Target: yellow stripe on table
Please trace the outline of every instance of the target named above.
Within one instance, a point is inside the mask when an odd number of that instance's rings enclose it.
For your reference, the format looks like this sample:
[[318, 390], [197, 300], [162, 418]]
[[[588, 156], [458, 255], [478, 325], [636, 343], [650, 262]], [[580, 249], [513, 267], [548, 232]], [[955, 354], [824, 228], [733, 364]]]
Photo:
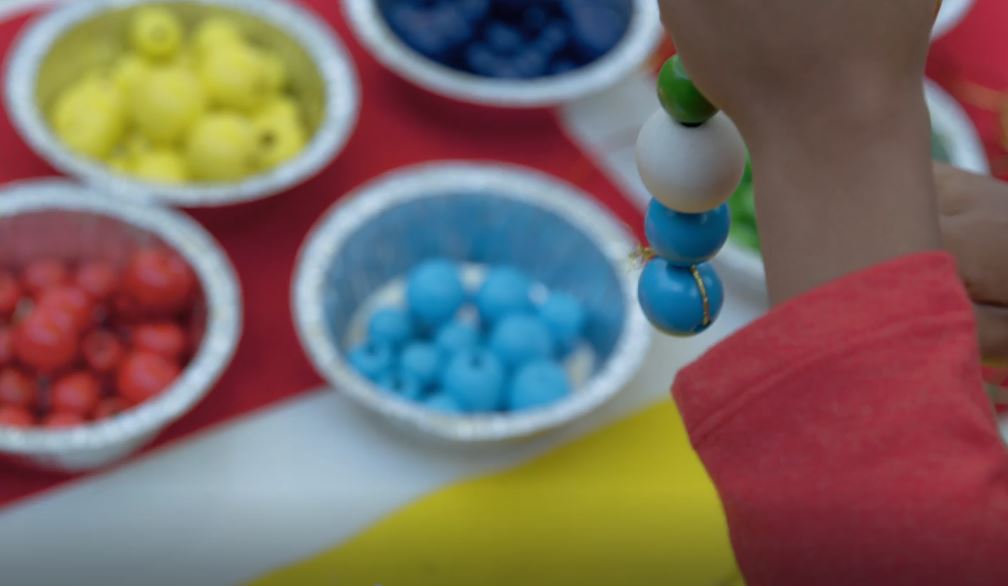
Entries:
[[689, 445], [680, 418], [672, 406], [665, 403], [515, 469], [446, 487], [394, 513], [339, 547], [255, 581], [254, 586], [306, 585], [389, 586], [588, 586], [593, 584], [710, 586], [739, 584], [720, 506], [715, 492]]

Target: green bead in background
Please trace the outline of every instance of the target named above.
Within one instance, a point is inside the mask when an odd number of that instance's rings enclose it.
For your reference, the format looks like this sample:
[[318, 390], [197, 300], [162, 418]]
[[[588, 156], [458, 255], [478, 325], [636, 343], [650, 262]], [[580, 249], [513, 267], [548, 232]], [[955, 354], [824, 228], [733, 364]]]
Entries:
[[708, 101], [696, 87], [689, 77], [678, 55], [668, 59], [661, 69], [658, 78], [658, 95], [663, 107], [674, 119], [683, 124], [690, 125], [701, 125], [718, 113], [718, 109]]

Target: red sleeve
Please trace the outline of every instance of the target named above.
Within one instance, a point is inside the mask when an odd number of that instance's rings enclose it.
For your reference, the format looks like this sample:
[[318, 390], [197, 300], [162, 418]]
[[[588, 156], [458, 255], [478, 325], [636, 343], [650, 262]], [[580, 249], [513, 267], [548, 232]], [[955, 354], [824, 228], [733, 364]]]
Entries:
[[998, 433], [991, 405], [983, 390], [973, 314], [950, 256], [933, 252], [902, 259], [845, 278], [787, 304], [725, 342], [680, 374], [673, 391], [694, 444], [722, 497], [736, 554], [749, 586], [871, 586], [877, 585], [1008, 586], [1008, 452]]

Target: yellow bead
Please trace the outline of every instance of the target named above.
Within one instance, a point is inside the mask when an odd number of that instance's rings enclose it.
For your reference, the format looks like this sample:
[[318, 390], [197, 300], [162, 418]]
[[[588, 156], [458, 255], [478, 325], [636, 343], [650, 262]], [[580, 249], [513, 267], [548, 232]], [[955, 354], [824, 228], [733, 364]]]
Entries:
[[118, 59], [113, 66], [111, 74], [113, 80], [124, 98], [128, 100], [135, 88], [144, 82], [145, 76], [150, 72], [150, 67], [146, 61], [139, 55], [130, 53], [123, 56]]
[[256, 118], [284, 118], [296, 121], [300, 123], [301, 119], [301, 114], [299, 106], [294, 99], [284, 95], [280, 95], [267, 100], [256, 113]]
[[204, 57], [200, 70], [201, 80], [211, 102], [215, 105], [247, 112], [251, 112], [261, 105], [269, 90], [270, 85], [263, 59], [255, 49], [241, 44], [231, 44], [216, 49]]
[[242, 44], [244, 40], [240, 30], [235, 24], [225, 17], [211, 17], [200, 22], [193, 33], [193, 47], [197, 56], [201, 59], [222, 47], [234, 44]]
[[218, 112], [205, 115], [192, 129], [187, 140], [185, 154], [188, 165], [194, 179], [215, 182], [239, 180], [253, 173], [257, 166], [255, 126], [248, 119], [236, 113]]
[[136, 157], [131, 166], [131, 172], [138, 178], [157, 183], [174, 184], [184, 183], [188, 178], [188, 172], [186, 162], [178, 152], [173, 149], [157, 148]]
[[256, 131], [256, 147], [258, 163], [261, 169], [269, 169], [295, 157], [303, 150], [306, 141], [304, 129], [298, 120], [280, 111], [272, 113], [260, 114], [253, 121]]
[[71, 150], [87, 156], [102, 159], [109, 155], [122, 136], [125, 128], [122, 102], [118, 87], [109, 79], [93, 76], [89, 76], [66, 90], [59, 96], [53, 109], [52, 122], [56, 134]]
[[261, 57], [267, 86], [271, 92], [280, 92], [285, 89], [287, 82], [287, 73], [285, 64], [279, 56], [274, 53], [263, 51]]
[[152, 141], [160, 143], [170, 143], [180, 139], [205, 110], [205, 101], [202, 87], [195, 75], [180, 66], [153, 68], [133, 90], [131, 102], [132, 118], [138, 129]]
[[166, 8], [152, 6], [142, 8], [137, 11], [132, 20], [130, 30], [130, 39], [135, 50], [146, 57], [153, 59], [163, 59], [172, 57], [181, 46], [183, 35], [182, 25], [174, 14]]

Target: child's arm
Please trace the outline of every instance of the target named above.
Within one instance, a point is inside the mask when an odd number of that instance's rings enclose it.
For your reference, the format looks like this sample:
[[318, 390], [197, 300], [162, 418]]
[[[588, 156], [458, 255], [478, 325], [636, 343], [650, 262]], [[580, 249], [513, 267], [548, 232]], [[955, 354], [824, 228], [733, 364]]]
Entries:
[[750, 586], [1008, 585], [1008, 455], [999, 439], [990, 402], [982, 391], [972, 305], [959, 284], [953, 259], [943, 253], [925, 253], [890, 262], [847, 277], [779, 307], [760, 322], [722, 344], [679, 376], [674, 392], [694, 444], [722, 497], [737, 558]]
[[738, 559], [750, 586], [829, 585], [1008, 585], [1008, 458], [981, 385], [974, 313], [951, 256], [936, 252], [941, 244], [929, 145], [928, 118], [920, 86], [934, 0], [860, 0], [797, 2], [793, 0], [663, 0], [664, 15], [687, 66], [700, 88], [736, 121], [749, 143], [753, 158], [761, 230], [772, 298], [780, 305], [771, 315], [718, 347], [680, 375], [674, 391], [693, 441], [723, 498]]

